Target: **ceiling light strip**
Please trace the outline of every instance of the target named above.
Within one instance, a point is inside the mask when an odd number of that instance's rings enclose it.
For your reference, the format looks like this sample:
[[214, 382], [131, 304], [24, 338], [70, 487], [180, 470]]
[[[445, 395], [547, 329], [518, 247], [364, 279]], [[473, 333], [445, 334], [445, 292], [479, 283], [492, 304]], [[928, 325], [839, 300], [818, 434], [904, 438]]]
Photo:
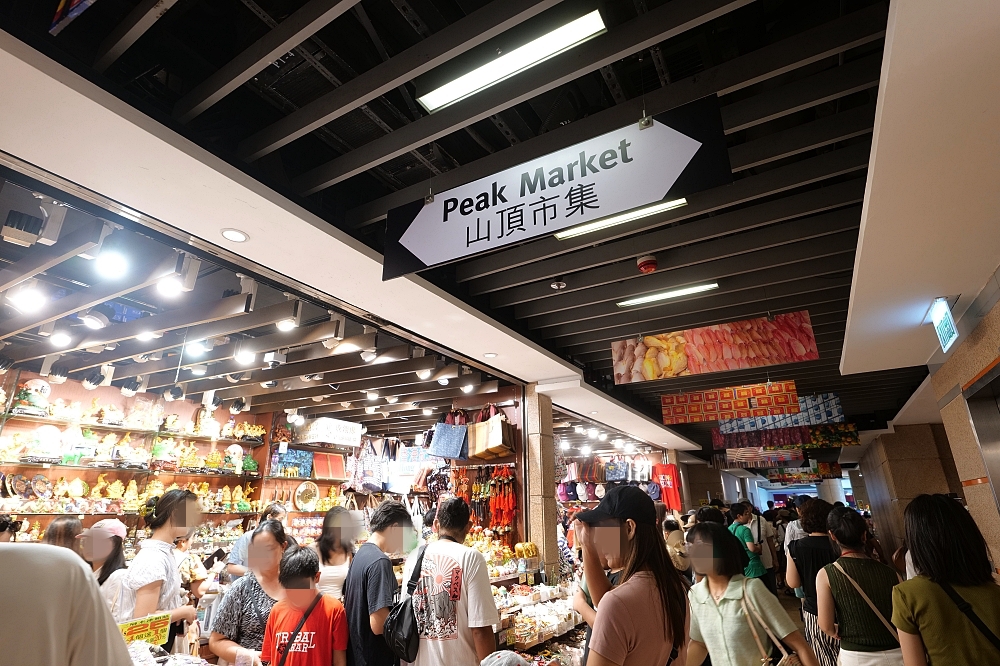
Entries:
[[647, 217], [655, 214], [684, 206], [688, 204], [684, 197], [679, 199], [657, 203], [652, 205], [583, 224], [554, 234], [557, 240], [564, 240], [572, 238]]
[[719, 288], [718, 283], [711, 283], [699, 285], [641, 296], [616, 303], [617, 307], [627, 307], [651, 303], [714, 290]]

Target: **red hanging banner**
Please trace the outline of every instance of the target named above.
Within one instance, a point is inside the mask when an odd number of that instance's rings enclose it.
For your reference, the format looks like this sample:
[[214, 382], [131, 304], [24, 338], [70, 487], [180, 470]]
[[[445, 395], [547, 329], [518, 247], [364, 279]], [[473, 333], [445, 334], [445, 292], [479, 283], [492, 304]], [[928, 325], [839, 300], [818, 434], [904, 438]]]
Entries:
[[800, 409], [795, 381], [784, 381], [677, 394], [661, 395], [661, 405], [663, 424], [669, 425], [765, 416], [796, 414]]

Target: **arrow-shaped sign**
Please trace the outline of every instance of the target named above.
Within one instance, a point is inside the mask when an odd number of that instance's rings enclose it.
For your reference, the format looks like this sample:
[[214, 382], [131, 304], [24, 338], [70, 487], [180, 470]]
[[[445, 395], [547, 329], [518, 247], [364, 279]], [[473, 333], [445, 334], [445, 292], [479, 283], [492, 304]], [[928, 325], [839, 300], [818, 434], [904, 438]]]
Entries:
[[[636, 123], [433, 196], [433, 200], [418, 202], [390, 211], [388, 219], [384, 279], [542, 236], [661, 201], [669, 191], [673, 199], [700, 188], [685, 182], [684, 192], [671, 191], [699, 153], [712, 152], [712, 164], [717, 165], [718, 144], [722, 146], [723, 162], [721, 171], [726, 179], [731, 178], [720, 121], [709, 123], [711, 150], [703, 151], [705, 117], [673, 127], [661, 121], [666, 114], [644, 124]], [[707, 187], [718, 184], [719, 168], [712, 168]], [[708, 115], [718, 117], [718, 106], [713, 97]], [[705, 100], [687, 106], [698, 106], [704, 116]]]

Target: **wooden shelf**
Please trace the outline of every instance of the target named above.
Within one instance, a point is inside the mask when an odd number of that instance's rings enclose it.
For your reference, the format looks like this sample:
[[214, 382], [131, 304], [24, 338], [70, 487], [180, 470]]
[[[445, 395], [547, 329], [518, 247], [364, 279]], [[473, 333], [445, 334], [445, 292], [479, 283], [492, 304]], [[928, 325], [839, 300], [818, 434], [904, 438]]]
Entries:
[[100, 473], [108, 473], [112, 472], [159, 476], [163, 475], [176, 476], [185, 476], [205, 478], [232, 479], [260, 479], [259, 473], [242, 474], [203, 472], [188, 472], [161, 470], [150, 470], [145, 468], [111, 467], [84, 465], [67, 465], [55, 463], [0, 462], [0, 467], [23, 467], [37, 469], [55, 469], [96, 471]]
[[43, 425], [51, 425], [59, 427], [65, 427], [76, 426], [82, 429], [87, 429], [120, 432], [146, 436], [170, 437], [178, 439], [215, 442], [221, 444], [237, 444], [254, 448], [262, 446], [265, 442], [253, 440], [244, 440], [229, 438], [214, 438], [210, 435], [190, 434], [183, 431], [169, 431], [157, 429], [151, 430], [124, 426], [95, 423], [78, 422], [69, 420], [5, 413], [0, 418], [0, 422], [15, 421], [21, 421]]

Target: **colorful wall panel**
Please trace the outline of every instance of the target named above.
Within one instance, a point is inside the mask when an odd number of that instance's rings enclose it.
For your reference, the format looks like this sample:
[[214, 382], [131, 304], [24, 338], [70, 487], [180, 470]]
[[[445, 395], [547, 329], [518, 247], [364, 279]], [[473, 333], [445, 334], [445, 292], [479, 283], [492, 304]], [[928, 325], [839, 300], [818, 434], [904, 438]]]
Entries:
[[771, 416], [755, 416], [751, 418], [741, 418], [720, 422], [719, 427], [722, 434], [808, 425], [814, 425], [844, 421], [844, 413], [838, 396], [833, 393], [804, 396], [799, 396], [799, 413]]
[[612, 343], [615, 383], [623, 384], [743, 369], [814, 360], [819, 358], [808, 310], [776, 315], [772, 320], [765, 317], [639, 337]]
[[757, 416], [773, 416], [798, 412], [799, 404], [795, 381], [783, 381], [686, 393], [661, 395], [661, 405], [663, 424], [670, 425]]

